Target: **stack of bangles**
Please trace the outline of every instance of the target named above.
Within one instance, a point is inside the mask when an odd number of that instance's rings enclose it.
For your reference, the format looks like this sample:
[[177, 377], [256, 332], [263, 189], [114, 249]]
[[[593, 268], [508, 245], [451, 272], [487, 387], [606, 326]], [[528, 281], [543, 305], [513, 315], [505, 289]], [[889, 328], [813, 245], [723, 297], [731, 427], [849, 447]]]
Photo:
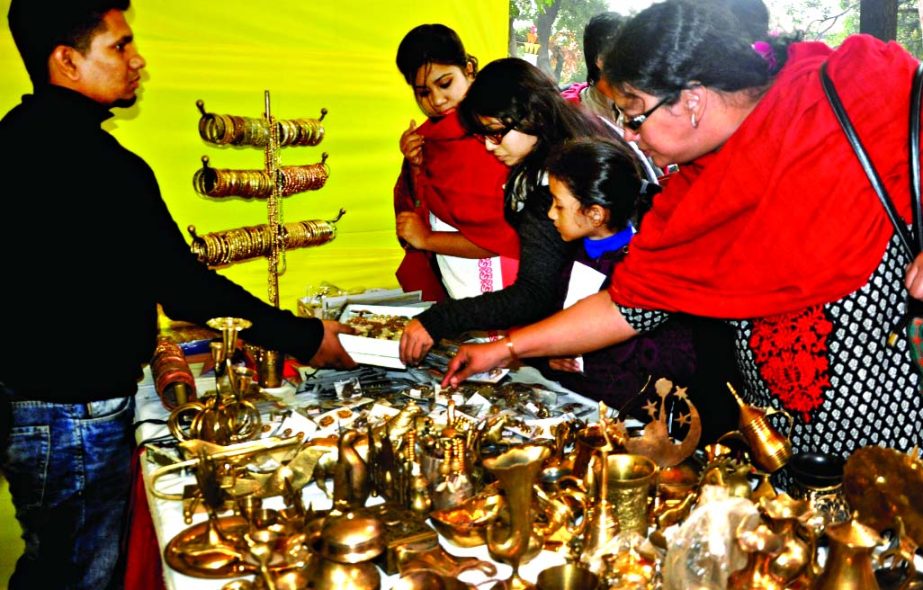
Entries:
[[195, 380], [182, 350], [179, 345], [166, 338], [160, 337], [150, 364], [156, 390], [165, 408], [170, 410], [183, 403], [196, 399], [196, 391]]

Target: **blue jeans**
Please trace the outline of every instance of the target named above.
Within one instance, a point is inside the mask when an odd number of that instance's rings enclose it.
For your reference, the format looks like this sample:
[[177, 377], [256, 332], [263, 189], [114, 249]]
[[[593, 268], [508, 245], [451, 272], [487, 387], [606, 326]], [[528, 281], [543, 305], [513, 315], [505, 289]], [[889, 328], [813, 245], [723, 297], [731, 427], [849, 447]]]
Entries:
[[[23, 531], [25, 549], [9, 582], [9, 590], [48, 588], [101, 590], [121, 587], [121, 575], [118, 571], [120, 544], [125, 522], [134, 444], [132, 424], [134, 416], [134, 397], [126, 397], [81, 404], [60, 404], [36, 401], [11, 401], [11, 427], [8, 443], [0, 451], [0, 467], [7, 478], [17, 518]], [[0, 398], [6, 403], [15, 394], [0, 384]]]

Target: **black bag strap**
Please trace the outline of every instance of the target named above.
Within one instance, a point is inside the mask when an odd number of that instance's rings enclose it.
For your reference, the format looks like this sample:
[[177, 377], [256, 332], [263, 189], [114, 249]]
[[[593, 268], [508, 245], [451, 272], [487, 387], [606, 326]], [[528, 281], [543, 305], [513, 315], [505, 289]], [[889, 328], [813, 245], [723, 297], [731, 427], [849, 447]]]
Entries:
[[923, 95], [923, 62], [920, 62], [915, 72], [912, 87], [910, 110], [910, 126], [909, 141], [911, 196], [913, 211], [913, 227], [917, 253], [923, 251], [923, 203], [921, 203], [921, 181], [920, 148], [921, 102]]
[[867, 153], [848, 117], [836, 91], [832, 81], [827, 73], [827, 63], [821, 66], [821, 80], [825, 94], [851, 146], [888, 216], [903, 247], [913, 260], [923, 247], [923, 236], [921, 230], [923, 226], [923, 212], [920, 200], [920, 148], [919, 144], [920, 108], [920, 99], [923, 88], [923, 63], [918, 67], [914, 75], [911, 98], [910, 125], [910, 154], [911, 196], [913, 211], [913, 231], [909, 230], [897, 211]]

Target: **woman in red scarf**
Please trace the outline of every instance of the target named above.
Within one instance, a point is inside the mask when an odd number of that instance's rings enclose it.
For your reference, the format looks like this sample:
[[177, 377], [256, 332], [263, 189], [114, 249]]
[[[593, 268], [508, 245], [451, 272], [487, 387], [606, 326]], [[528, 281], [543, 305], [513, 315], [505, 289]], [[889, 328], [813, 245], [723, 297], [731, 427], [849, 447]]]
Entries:
[[737, 357], [750, 403], [786, 409], [795, 418], [791, 437], [795, 450], [846, 455], [864, 445], [881, 445], [907, 450], [923, 440], [923, 397], [905, 340], [889, 347], [886, 337], [904, 314], [908, 296], [903, 277], [911, 258], [899, 245], [893, 229], [825, 99], [818, 74], [824, 63], [891, 197], [906, 220], [910, 221], [907, 126], [911, 77], [918, 61], [897, 45], [861, 35], [850, 37], [835, 51], [820, 43], [790, 43], [778, 37], [752, 47], [726, 11], [685, 0], [667, 0], [645, 10], [629, 22], [605, 61], [607, 78], [625, 93], [619, 101], [628, 140], [634, 140], [660, 166], [679, 161], [681, 167], [647, 214], [624, 262], [616, 268], [609, 292], [591, 297], [546, 320], [516, 332], [515, 340], [461, 349], [449, 367], [445, 383], [456, 383], [472, 372], [509, 362], [510, 357], [576, 354], [618, 342], [654, 328], [676, 311], [726, 319], [736, 331]]
[[404, 291], [422, 289], [425, 300], [442, 301], [447, 295], [454, 299], [500, 290], [515, 281], [519, 255], [519, 236], [504, 218], [503, 187], [508, 170], [486, 151], [483, 144], [461, 127], [455, 110], [464, 97], [477, 71], [477, 59], [467, 54], [455, 30], [440, 24], [423, 24], [407, 33], [398, 48], [396, 64], [413, 90], [416, 103], [429, 119], [417, 128], [413, 121], [401, 138], [401, 148], [405, 158], [394, 196], [397, 235], [407, 244], [407, 251], [396, 275]]

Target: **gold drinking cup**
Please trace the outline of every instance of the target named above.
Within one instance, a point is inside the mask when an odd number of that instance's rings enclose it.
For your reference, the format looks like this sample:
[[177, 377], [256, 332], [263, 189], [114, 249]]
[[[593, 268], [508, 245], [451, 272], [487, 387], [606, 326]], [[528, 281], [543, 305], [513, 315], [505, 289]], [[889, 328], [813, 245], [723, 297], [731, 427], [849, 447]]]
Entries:
[[590, 467], [591, 462], [594, 456], [599, 456], [599, 451], [606, 446], [607, 442], [602, 430], [602, 426], [598, 424], [592, 424], [578, 431], [576, 438], [576, 450], [572, 465], [571, 472], [573, 475], [581, 479], [585, 478]]
[[572, 563], [555, 566], [546, 569], [539, 573], [535, 586], [536, 590], [595, 590], [599, 588], [600, 580], [598, 576], [585, 567]]
[[647, 536], [649, 523], [648, 512], [648, 498], [651, 486], [657, 473], [657, 466], [652, 460], [642, 455], [626, 454], [613, 454], [608, 456], [606, 473], [607, 483], [607, 499], [617, 515], [620, 532], [633, 531], [639, 533], [643, 538]]
[[259, 382], [262, 387], [269, 388], [276, 388], [281, 386], [283, 382], [283, 376], [285, 355], [279, 351], [269, 350], [265, 350], [260, 362], [259, 377]]

